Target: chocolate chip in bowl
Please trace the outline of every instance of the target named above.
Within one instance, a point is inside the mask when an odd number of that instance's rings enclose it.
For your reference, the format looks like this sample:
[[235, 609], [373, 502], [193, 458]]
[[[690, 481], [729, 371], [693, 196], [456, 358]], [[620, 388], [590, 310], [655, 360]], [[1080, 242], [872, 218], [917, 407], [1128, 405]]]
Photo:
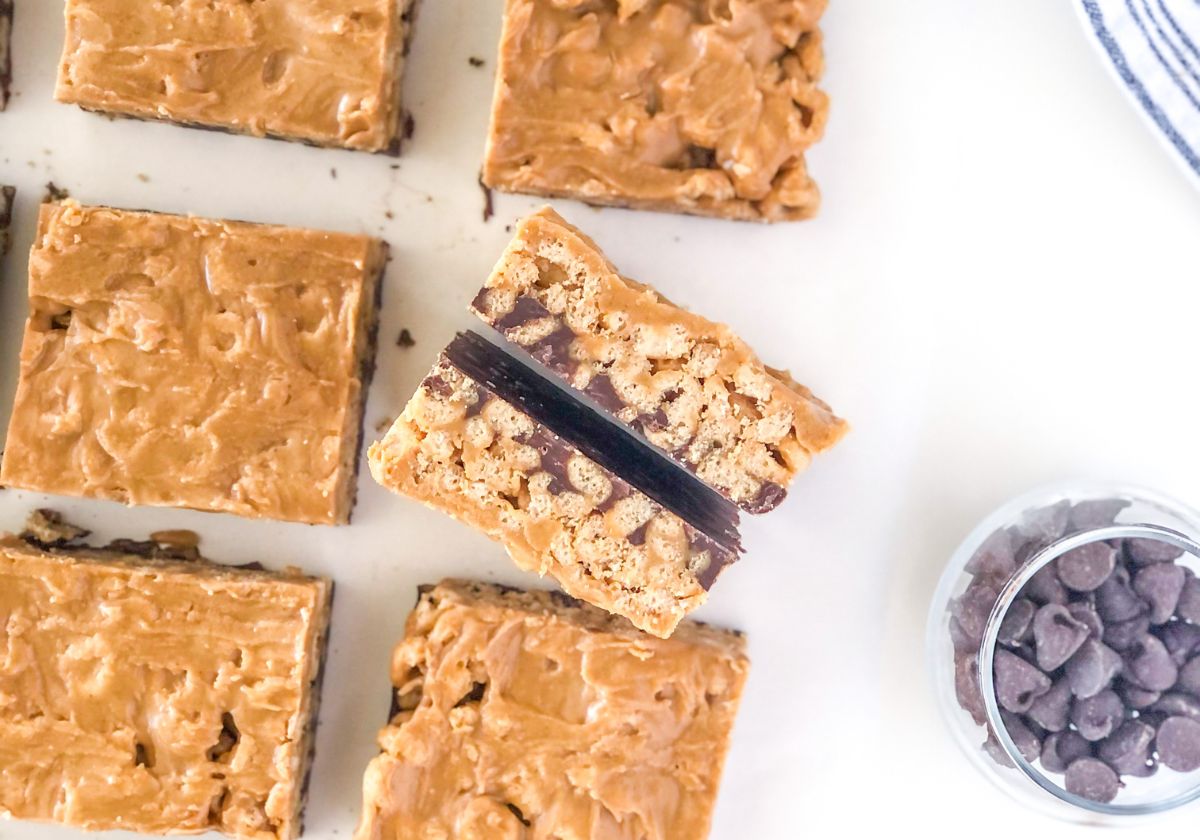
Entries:
[[1112, 485], [1079, 485], [1038, 491], [1012, 501], [984, 520], [960, 547], [943, 576], [930, 614], [928, 641], [934, 687], [953, 735], [977, 768], [1023, 803], [1074, 821], [1125, 823], [1200, 800], [1200, 712], [1200, 515], [1181, 504], [1148, 491]]

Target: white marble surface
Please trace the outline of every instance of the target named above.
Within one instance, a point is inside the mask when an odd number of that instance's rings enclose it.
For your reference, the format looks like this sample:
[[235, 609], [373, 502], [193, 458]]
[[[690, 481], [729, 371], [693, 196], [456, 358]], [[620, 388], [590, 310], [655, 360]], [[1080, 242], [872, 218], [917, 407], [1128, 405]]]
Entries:
[[[713, 836], [725, 840], [891, 834], [902, 825], [947, 838], [969, 819], [976, 839], [1046, 831], [1054, 826], [1004, 799], [955, 752], [929, 697], [921, 630], [939, 569], [963, 534], [994, 505], [1030, 486], [1061, 477], [1109, 477], [1146, 484], [1200, 505], [1195, 319], [1200, 306], [1200, 201], [1103, 71], [1067, 0], [835, 0], [827, 18], [828, 86], [835, 103], [827, 139], [811, 156], [826, 204], [814, 223], [766, 227], [557, 204], [560, 210], [593, 235], [623, 270], [707, 315], [729, 321], [773, 364], [787, 366], [856, 424], [853, 434], [800, 481], [783, 509], [746, 527], [749, 557], [723, 578], [700, 617], [747, 630], [755, 663], [729, 761]], [[4, 262], [0, 296], [0, 423], [7, 424], [24, 308], [24, 262], [43, 185], [50, 178], [83, 201], [383, 234], [396, 254], [387, 279], [379, 368], [366, 419], [371, 426], [397, 413], [442, 344], [469, 319], [463, 308], [507, 241], [505, 226], [537, 200], [498, 196], [496, 219], [484, 224], [476, 179], [486, 123], [500, 6], [498, 0], [438, 0], [422, 8], [406, 86], [417, 133], [396, 171], [385, 158], [103, 118], [51, 102], [61, 25], [58, 0], [18, 0], [16, 98], [0, 119], [0, 180], [20, 187], [15, 252]], [[306, 836], [319, 840], [348, 837], [357, 818], [361, 774], [388, 706], [387, 661], [418, 583], [454, 573], [529, 584], [496, 546], [446, 518], [384, 493], [364, 473], [355, 525], [339, 530], [243, 521], [227, 516], [139, 509], [0, 491], [0, 528], [18, 527], [29, 507], [52, 503], [107, 538], [181, 526], [199, 531], [210, 556], [232, 562], [293, 563], [337, 578], [340, 587]], [[0, 821], [2, 840], [67, 840], [72, 831]], [[401, 351], [393, 341], [401, 326], [411, 329], [418, 346]]]

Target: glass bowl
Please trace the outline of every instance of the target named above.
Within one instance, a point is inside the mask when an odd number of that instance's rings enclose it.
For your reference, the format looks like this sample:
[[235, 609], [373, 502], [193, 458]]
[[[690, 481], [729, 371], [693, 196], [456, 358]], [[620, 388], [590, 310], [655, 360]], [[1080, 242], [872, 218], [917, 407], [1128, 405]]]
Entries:
[[[972, 765], [1000, 788], [1029, 807], [1075, 822], [1126, 823], [1173, 809], [1200, 799], [1200, 769], [1180, 772], [1165, 765], [1158, 751], [1157, 731], [1165, 719], [1194, 711], [1200, 720], [1200, 703], [1171, 690], [1154, 692], [1136, 683], [1144, 677], [1146, 633], [1171, 640], [1169, 655], [1177, 668], [1200, 655], [1200, 564], [1200, 513], [1173, 499], [1146, 489], [1121, 484], [1072, 482], [1038, 489], [1008, 502], [984, 519], [954, 552], [935, 593], [927, 625], [927, 656], [935, 694], [948, 729]], [[1085, 695], [1100, 683], [1088, 683], [1089, 675], [1117, 672], [1101, 691], [1121, 696], [1123, 712], [1102, 715], [1100, 727], [1141, 720], [1128, 726], [1129, 734], [1156, 733], [1139, 758], [1133, 745], [1115, 762], [1112, 755], [1127, 746], [1114, 737], [1107, 745], [1088, 716], [1090, 706], [1074, 694], [1068, 668], [1083, 676], [1074, 686]], [[1077, 713], [1088, 739], [1086, 758], [1100, 755], [1123, 771], [1114, 798], [1105, 775], [1105, 793], [1087, 799], [1080, 786], [1096, 765], [1072, 770], [1074, 792], [1067, 789], [1064, 773], [1045, 768], [1043, 759], [1060, 759], [1057, 744], [1086, 745], [1075, 722]], [[1106, 670], [1039, 659], [1038, 640], [1049, 657], [1062, 635], [1105, 653]], [[1027, 662], [1043, 676], [1017, 664], [1038, 688], [1004, 696], [1011, 708], [1005, 711], [996, 696], [995, 658]], [[1029, 716], [1047, 724], [1054, 713], [1014, 712], [1033, 695], [1035, 704], [1047, 681], [1057, 692], [1061, 682], [1071, 720], [1064, 726], [1060, 717], [1045, 730]], [[1152, 578], [1174, 580], [1183, 577], [1185, 590], [1168, 620], [1161, 620], [1171, 597], [1151, 588]], [[1033, 637], [1034, 620], [1049, 605], [1042, 629], [1053, 623], [1056, 602], [1073, 612], [1060, 620], [1074, 629]], [[1080, 557], [1115, 558], [1115, 567], [1101, 587], [1087, 590], [1107, 567], [1092, 568], [1080, 583]], [[1101, 610], [1112, 617], [1126, 616], [1114, 606], [1127, 591], [1141, 600], [1120, 609], [1141, 610], [1129, 619], [1096, 622]], [[1164, 737], [1169, 759], [1179, 766], [1177, 741]], [[1149, 565], [1163, 566], [1135, 588], [1133, 581]], [[1146, 560], [1177, 553], [1181, 556], [1158, 564]], [[1086, 592], [1062, 585], [1059, 570], [1065, 568], [1068, 582]], [[1024, 601], [1007, 626], [1005, 620], [1016, 602]], [[1065, 749], [1070, 764], [1081, 755]], [[1123, 567], [1133, 571], [1130, 581], [1123, 580]], [[1141, 708], [1130, 708], [1126, 697], [1134, 698]], [[1183, 568], [1181, 573], [1165, 568], [1169, 563]], [[1192, 620], [1184, 621], [1176, 612], [1183, 610]], [[1108, 642], [1117, 646], [1118, 665]], [[1072, 551], [1065, 567], [1057, 562]], [[1155, 604], [1141, 596], [1154, 594]]]

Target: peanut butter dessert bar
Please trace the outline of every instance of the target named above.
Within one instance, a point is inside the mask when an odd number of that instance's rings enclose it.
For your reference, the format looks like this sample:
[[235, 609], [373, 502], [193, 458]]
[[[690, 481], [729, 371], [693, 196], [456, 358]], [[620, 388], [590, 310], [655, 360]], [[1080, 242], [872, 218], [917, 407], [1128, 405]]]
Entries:
[[741, 635], [685, 621], [669, 641], [647, 637], [620, 620], [555, 593], [520, 591], [473, 582], [447, 581], [423, 591], [392, 660], [393, 708], [390, 724], [379, 733], [380, 754], [369, 764], [364, 781], [364, 810], [355, 840], [417, 840], [421, 838], [626, 838], [630, 840], [701, 840], [708, 836], [722, 769], [749, 664]]
[[369, 449], [370, 470], [381, 485], [443, 511], [501, 542], [519, 567], [554, 577], [569, 594], [629, 619], [636, 626], [662, 638], [670, 635], [685, 614], [705, 603], [707, 591], [722, 569], [738, 558], [737, 510], [656, 454], [490, 344], [469, 333], [460, 336], [448, 348], [383, 440]]
[[24, 534], [0, 536], [0, 744], [0, 813], [20, 819], [48, 821], [90, 830], [123, 829], [156, 834], [219, 831], [232, 837], [277, 840], [297, 838], [313, 744], [332, 585], [325, 579], [214, 565], [198, 557], [193, 533], [169, 532], [146, 542], [121, 541], [103, 549], [79, 544], [85, 533], [44, 512], [35, 515]]
[[21, 353], [20, 376], [0, 474], [0, 484], [42, 492], [116, 500], [129, 504], [183, 507], [315, 524], [345, 523], [354, 504], [363, 403], [372, 368], [379, 280], [386, 258], [386, 244], [369, 237], [77, 205], [69, 201], [43, 205], [30, 262], [30, 312]]
[[785, 372], [768, 367], [731, 330], [678, 307], [647, 286], [622, 277], [594, 243], [548, 207], [522, 220], [507, 251], [472, 304], [473, 311], [544, 367], [587, 396], [720, 493], [751, 514], [770, 511], [782, 501], [795, 475], [807, 467], [812, 457], [836, 444], [848, 428], [827, 406]]
[[590, 203], [767, 222], [808, 218], [816, 213], [820, 195], [806, 168], [805, 153], [823, 134], [828, 104], [817, 84], [823, 70], [823, 49], [818, 23], [827, 0], [736, 0], [720, 4], [705, 0], [507, 0], [483, 180], [487, 186], [507, 191], [577, 199]]
[[15, 200], [15, 187], [0, 185], [0, 258], [8, 253], [11, 241], [9, 229], [12, 223], [12, 213]]
[[400, 97], [400, 79], [413, 15], [412, 0], [175, 0], [166, 3], [139, 0], [66, 0], [66, 37], [55, 93], [57, 100], [100, 112], [366, 151], [396, 151], [404, 129]]
[[11, 43], [11, 34], [14, 11], [13, 0], [0, 0], [0, 111], [5, 110], [10, 95], [12, 78]]

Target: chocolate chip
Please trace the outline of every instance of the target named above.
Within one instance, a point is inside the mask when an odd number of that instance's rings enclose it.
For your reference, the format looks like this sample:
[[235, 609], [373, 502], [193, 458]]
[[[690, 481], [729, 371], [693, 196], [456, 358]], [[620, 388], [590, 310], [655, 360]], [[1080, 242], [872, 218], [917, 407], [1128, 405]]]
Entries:
[[996, 739], [990, 729], [987, 738], [982, 745], [983, 750], [998, 764], [1004, 767], [1012, 768], [1016, 767], [1003, 748]]
[[977, 647], [982, 640], [986, 623], [999, 595], [999, 588], [975, 580], [962, 595], [952, 601], [950, 607], [951, 616], [959, 623], [959, 627], [969, 640]]
[[961, 708], [968, 712], [977, 724], [982, 724], [986, 722], [985, 706], [978, 680], [978, 666], [977, 657], [973, 655], [955, 657], [955, 687], [956, 697]]
[[1088, 639], [1066, 664], [1066, 674], [1072, 693], [1079, 698], [1093, 697], [1109, 687], [1123, 665], [1121, 657], [1117, 652], [1095, 639]]
[[1155, 737], [1155, 729], [1140, 720], [1127, 720], [1118, 727], [1116, 731], [1099, 743], [1096, 752], [1097, 756], [1121, 775], [1146, 776], [1153, 772], [1151, 745]]
[[1186, 580], [1176, 607], [1176, 613], [1181, 619], [1194, 624], [1200, 624], [1200, 580], [1191, 575], [1187, 575]]
[[1100, 499], [1084, 501], [1077, 503], [1072, 507], [1069, 517], [1069, 526], [1072, 531], [1090, 530], [1111, 525], [1122, 510], [1130, 505], [1130, 501], [1119, 499]]
[[1090, 638], [1102, 639], [1104, 625], [1094, 607], [1091, 603], [1081, 601], [1073, 603], [1067, 605], [1067, 609], [1074, 618], [1088, 626]]
[[1095, 758], [1085, 757], [1076, 760], [1066, 769], [1064, 785], [1067, 791], [1082, 798], [1101, 803], [1111, 802], [1116, 796], [1120, 788], [1121, 784], [1115, 771], [1102, 761]]
[[1071, 688], [1067, 679], [1063, 677], [1053, 683], [1050, 690], [1035, 699], [1026, 713], [1028, 720], [1045, 730], [1052, 732], [1059, 732], [1067, 728], [1071, 703]]
[[1044, 541], [1048, 543], [1056, 540], [1064, 534], [1068, 525], [1071, 508], [1071, 502], [1064, 500], [1053, 505], [1026, 511], [1018, 528], [1019, 533], [1029, 539]]
[[1070, 721], [1082, 737], [1090, 741], [1098, 741], [1110, 735], [1125, 717], [1125, 709], [1119, 697], [1110, 689], [1089, 698], [1077, 698], [1072, 705]]
[[1147, 708], [1160, 698], [1161, 692], [1148, 690], [1127, 681], [1122, 680], [1116, 690], [1124, 702], [1129, 708], [1137, 710]]
[[1200, 720], [1200, 701], [1193, 695], [1180, 691], [1172, 691], [1161, 695], [1160, 699], [1148, 707], [1151, 712], [1161, 713], [1167, 716], [1177, 716], [1186, 717], [1196, 720]]
[[1116, 565], [1116, 550], [1105, 543], [1100, 541], [1086, 544], [1070, 551], [1059, 557], [1056, 562], [1059, 580], [1068, 588], [1080, 592], [1089, 592], [1095, 590], [1109, 577]]
[[1040, 756], [1042, 745], [1041, 738], [1017, 715], [1011, 714], [1001, 710], [1001, 716], [1005, 729], [1019, 752], [1026, 761], [1033, 762]]
[[1018, 599], [1010, 605], [1001, 623], [998, 634], [998, 642], [1011, 646], [1017, 646], [1028, 640], [1032, 633], [1032, 622], [1038, 607], [1031, 601], [1026, 599]]
[[1143, 565], [1172, 562], [1184, 554], [1184, 550], [1161, 540], [1142, 538], [1130, 538], [1125, 541], [1126, 554], [1134, 565]]
[[988, 575], [1006, 579], [1015, 570], [1014, 549], [1010, 535], [1006, 530], [1001, 529], [992, 533], [979, 547], [965, 566], [965, 570], [972, 575]]
[[1089, 636], [1088, 626], [1074, 618], [1065, 606], [1049, 603], [1038, 610], [1033, 621], [1033, 634], [1036, 647], [1038, 667], [1045, 671], [1052, 671], [1062, 666], [1080, 647]]
[[1124, 621], [1139, 615], [1146, 609], [1145, 604], [1132, 588], [1128, 571], [1122, 566], [1117, 566], [1104, 582], [1096, 589], [1096, 609], [1106, 626], [1110, 623]]
[[994, 681], [998, 703], [1006, 710], [1019, 713], [1028, 710], [1036, 698], [1047, 692], [1051, 686], [1050, 679], [1029, 663], [1007, 650], [996, 649], [994, 661]]
[[[1158, 630], [1159, 637], [1163, 642], [1175, 663], [1180, 666], [1184, 665], [1200, 647], [1200, 627], [1180, 621], [1173, 621], [1161, 626]], [[1200, 690], [1200, 673], [1197, 673], [1197, 690]]]
[[1156, 563], [1140, 569], [1133, 575], [1132, 589], [1149, 604], [1149, 619], [1151, 624], [1156, 625], [1166, 623], [1175, 612], [1185, 581], [1183, 568], [1172, 563]]
[[1069, 765], [1078, 759], [1092, 755], [1092, 745], [1076, 732], [1069, 730], [1048, 735], [1044, 741], [1041, 756], [1041, 763], [1046, 770], [1056, 773], [1063, 773]]
[[[1067, 591], [1059, 579], [1054, 564], [1048, 564], [1037, 571], [1029, 580], [1021, 591], [1020, 595], [1042, 605], [1053, 603], [1058, 604], [1066, 604], [1069, 599]], [[1018, 564], [1025, 562], [1018, 558]]]
[[977, 653], [979, 646], [979, 641], [973, 640], [957, 619], [951, 616], [948, 623], [951, 640], [956, 653], [966, 653], [970, 652]]
[[1145, 612], [1126, 621], [1112, 622], [1106, 624], [1102, 639], [1109, 647], [1119, 651], [1125, 651], [1148, 631], [1150, 626], [1148, 616]]
[[1190, 692], [1200, 697], [1200, 656], [1196, 656], [1187, 661], [1179, 670], [1176, 688]]
[[1189, 772], [1200, 768], [1200, 723], [1184, 716], [1167, 718], [1158, 728], [1156, 740], [1156, 748], [1161, 762], [1171, 769], [1181, 772]]
[[1146, 633], [1124, 652], [1124, 660], [1128, 678], [1140, 686], [1150, 690], [1165, 691], [1174, 685], [1178, 677], [1178, 669], [1162, 642], [1152, 634]]

